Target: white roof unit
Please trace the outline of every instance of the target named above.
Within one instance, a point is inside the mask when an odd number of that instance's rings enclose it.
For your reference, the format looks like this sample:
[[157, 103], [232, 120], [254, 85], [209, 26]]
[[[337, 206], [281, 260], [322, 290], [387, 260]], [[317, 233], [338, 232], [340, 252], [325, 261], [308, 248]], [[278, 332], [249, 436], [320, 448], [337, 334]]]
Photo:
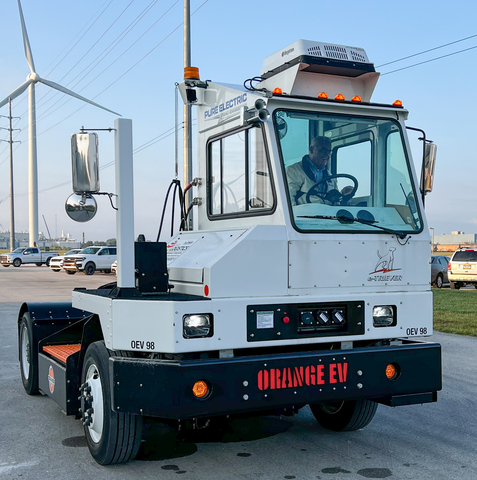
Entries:
[[262, 81], [260, 86], [272, 90], [277, 87], [282, 89], [285, 95], [317, 96], [321, 91], [325, 91], [332, 99], [337, 93], [342, 93], [348, 99], [356, 95], [361, 96], [363, 101], [369, 102], [379, 75], [375, 70], [366, 53], [362, 48], [346, 46], [303, 40], [299, 40], [268, 57], [264, 61], [261, 73]]

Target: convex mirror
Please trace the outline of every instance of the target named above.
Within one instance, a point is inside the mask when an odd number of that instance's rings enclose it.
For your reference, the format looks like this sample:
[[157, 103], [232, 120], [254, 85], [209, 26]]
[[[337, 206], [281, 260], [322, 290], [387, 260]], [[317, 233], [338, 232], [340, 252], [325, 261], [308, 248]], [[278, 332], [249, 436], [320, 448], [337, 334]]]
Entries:
[[66, 201], [65, 205], [65, 209], [68, 216], [74, 221], [83, 223], [93, 219], [97, 211], [97, 204], [95, 199], [90, 195], [84, 194], [80, 195], [76, 194], [72, 194]]

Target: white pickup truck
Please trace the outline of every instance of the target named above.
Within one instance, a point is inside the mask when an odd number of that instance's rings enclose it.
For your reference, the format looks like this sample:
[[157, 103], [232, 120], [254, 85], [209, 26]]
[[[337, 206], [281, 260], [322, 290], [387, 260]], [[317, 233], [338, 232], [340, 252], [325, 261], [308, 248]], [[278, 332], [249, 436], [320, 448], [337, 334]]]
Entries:
[[45, 264], [49, 267], [50, 260], [54, 257], [60, 254], [56, 252], [41, 252], [39, 248], [35, 247], [29, 247], [25, 248], [17, 248], [10, 253], [2, 254], [0, 257], [0, 263], [5, 267], [12, 265], [15, 267], [19, 267], [23, 264], [35, 264], [38, 266]]
[[78, 254], [65, 256], [63, 262], [63, 268], [67, 274], [74, 274], [78, 271], [82, 271], [87, 275], [93, 275], [97, 270], [107, 273], [111, 273], [111, 265], [117, 258], [116, 251], [116, 247], [106, 246], [92, 246], [84, 249]]

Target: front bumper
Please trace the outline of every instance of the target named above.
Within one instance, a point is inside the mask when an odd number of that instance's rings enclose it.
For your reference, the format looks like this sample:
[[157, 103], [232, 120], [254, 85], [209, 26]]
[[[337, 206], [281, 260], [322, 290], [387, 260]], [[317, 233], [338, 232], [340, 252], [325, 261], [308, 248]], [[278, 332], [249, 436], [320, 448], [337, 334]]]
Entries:
[[[110, 373], [113, 410], [163, 418], [179, 419], [270, 410], [316, 403], [344, 400], [369, 399], [390, 405], [401, 405], [437, 401], [437, 391], [442, 389], [441, 348], [439, 344], [404, 340], [402, 345], [319, 352], [312, 352], [187, 361], [154, 360], [123, 357], [110, 357]], [[192, 392], [193, 384], [199, 380], [206, 381], [211, 393], [202, 399], [195, 398]], [[388, 379], [385, 374], [386, 366], [392, 364], [399, 370], [395, 379]]]

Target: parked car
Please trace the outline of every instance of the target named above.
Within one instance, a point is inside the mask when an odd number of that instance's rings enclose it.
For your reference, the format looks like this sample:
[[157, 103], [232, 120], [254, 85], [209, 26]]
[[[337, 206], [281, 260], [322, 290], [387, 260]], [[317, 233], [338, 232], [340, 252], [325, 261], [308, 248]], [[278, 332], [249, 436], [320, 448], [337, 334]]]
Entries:
[[466, 285], [473, 285], [477, 288], [477, 249], [457, 249], [454, 253], [449, 263], [448, 270], [448, 276], [451, 289], [459, 289]]
[[23, 264], [35, 264], [38, 266], [45, 264], [48, 266], [52, 258], [59, 255], [57, 252], [42, 252], [38, 247], [31, 247], [21, 248], [21, 247], [14, 250], [10, 253], [2, 254], [0, 257], [0, 263], [5, 267], [12, 265], [15, 267], [19, 267]]
[[111, 266], [111, 272], [116, 275], [117, 275], [117, 260], [113, 262]]
[[431, 284], [436, 286], [438, 288], [442, 288], [443, 284], [448, 282], [448, 266], [450, 258], [446, 256], [436, 255], [432, 255], [431, 260]]
[[70, 250], [63, 255], [51, 258], [49, 266], [50, 269], [55, 272], [60, 272], [63, 266], [63, 261], [65, 257], [65, 256], [72, 255], [79, 253], [83, 249], [77, 248], [79, 249], [74, 249]]
[[102, 271], [106, 273], [110, 273], [112, 264], [116, 259], [116, 247], [104, 246], [92, 246], [84, 249], [78, 254], [65, 256], [63, 263], [63, 269], [69, 274], [74, 274], [78, 271], [83, 272], [87, 275], [91, 275], [95, 273], [95, 271]]

